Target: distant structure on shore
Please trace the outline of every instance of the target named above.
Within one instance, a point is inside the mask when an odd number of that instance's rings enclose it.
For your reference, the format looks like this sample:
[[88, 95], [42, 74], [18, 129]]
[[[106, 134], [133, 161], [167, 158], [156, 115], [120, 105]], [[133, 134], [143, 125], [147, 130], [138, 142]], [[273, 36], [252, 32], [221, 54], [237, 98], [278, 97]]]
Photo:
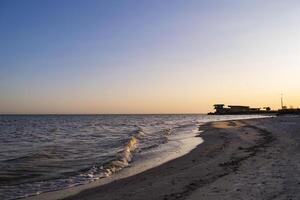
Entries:
[[286, 108], [288, 107], [284, 105], [283, 100], [283, 95], [281, 92], [281, 109], [278, 110], [277, 115], [299, 115], [300, 117], [300, 108]]
[[207, 114], [223, 115], [240, 114], [261, 114], [272, 113], [276, 113], [278, 112], [270, 109], [272, 108], [268, 107], [264, 107], [263, 109], [259, 108], [252, 108], [249, 106], [234, 105], [230, 105], [227, 107], [223, 107], [226, 105], [222, 104], [215, 104], [214, 106], [215, 112], [213, 113], [209, 113]]
[[214, 106], [215, 112], [211, 112], [207, 114], [212, 115], [233, 115], [238, 114], [236, 115], [247, 114], [277, 114], [278, 116], [281, 115], [296, 115], [300, 116], [300, 108], [288, 108], [284, 105], [283, 100], [283, 94], [281, 94], [281, 99], [280, 97], [281, 103], [281, 109], [277, 110], [271, 110], [271, 108], [270, 107], [256, 108], [251, 108], [250, 106], [234, 105], [228, 105], [227, 107], [223, 107], [226, 105], [222, 104], [215, 104]]

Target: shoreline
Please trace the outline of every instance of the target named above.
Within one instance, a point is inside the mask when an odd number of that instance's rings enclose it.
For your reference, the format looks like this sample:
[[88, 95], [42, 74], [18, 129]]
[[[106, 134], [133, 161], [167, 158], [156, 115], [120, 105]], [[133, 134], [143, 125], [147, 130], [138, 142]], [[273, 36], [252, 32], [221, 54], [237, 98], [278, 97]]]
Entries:
[[[126, 177], [116, 180], [111, 179], [99, 186], [87, 187], [79, 191], [77, 187], [62, 190], [63, 196], [55, 196], [54, 192], [44, 193], [40, 195], [27, 198], [26, 199], [64, 199], [68, 200], [83, 199], [150, 199], [209, 199], [233, 199], [237, 198], [256, 199], [263, 199], [270, 195], [274, 195], [282, 186], [278, 180], [268, 182], [272, 189], [264, 188], [260, 191], [245, 192], [246, 187], [253, 187], [256, 185], [266, 184], [267, 178], [258, 178], [259, 174], [255, 175], [260, 166], [264, 167], [266, 162], [271, 162], [271, 172], [278, 168], [272, 166], [276, 156], [272, 159], [274, 152], [284, 151], [282, 142], [287, 142], [290, 148], [293, 141], [281, 138], [275, 130], [283, 131], [277, 128], [286, 129], [283, 125], [288, 124], [292, 121], [300, 122], [299, 118], [290, 119], [288, 118], [264, 118], [260, 119], [231, 120], [227, 121], [209, 122], [200, 126], [202, 131], [201, 136], [205, 142], [199, 145], [187, 154], [169, 161], [163, 164], [132, 176]], [[295, 197], [300, 197], [300, 190], [292, 186], [298, 184], [299, 172], [290, 188], [295, 191], [292, 192]], [[288, 127], [287, 138], [292, 137], [290, 131], [299, 130], [300, 126], [293, 124], [294, 127]], [[288, 169], [296, 164], [292, 162], [290, 166], [284, 166], [282, 170], [289, 171]], [[280, 195], [288, 195], [289, 193], [286, 188]], [[290, 178], [285, 176], [281, 176], [282, 182]], [[284, 159], [279, 154], [277, 159]], [[299, 161], [297, 157], [294, 162]], [[251, 182], [250, 186], [247, 184]]]
[[[46, 200], [52, 200], [68, 198], [69, 196], [73, 196], [83, 191], [102, 186], [118, 180], [130, 177], [164, 164], [165, 163], [185, 155], [191, 151], [199, 145], [203, 143], [203, 141], [199, 134], [200, 133], [199, 126], [197, 126], [197, 130], [198, 131], [194, 130], [190, 133], [183, 135], [177, 135], [170, 137], [168, 143], [169, 143], [168, 147], [164, 146], [155, 148], [155, 153], [147, 152], [146, 156], [149, 160], [144, 158], [136, 160], [128, 166], [104, 178], [99, 179], [85, 184], [77, 185], [66, 188], [44, 192], [36, 195], [35, 194], [24, 197], [17, 198], [17, 199], [32, 200], [37, 200], [41, 199]], [[157, 155], [159, 152], [159, 156]]]

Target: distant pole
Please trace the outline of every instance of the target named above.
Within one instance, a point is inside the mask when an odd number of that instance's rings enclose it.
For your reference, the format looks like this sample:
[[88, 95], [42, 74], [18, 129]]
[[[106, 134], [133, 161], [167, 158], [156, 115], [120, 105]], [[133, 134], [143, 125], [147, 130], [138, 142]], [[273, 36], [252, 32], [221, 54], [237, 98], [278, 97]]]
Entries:
[[281, 92], [281, 107], [283, 110], [283, 94]]

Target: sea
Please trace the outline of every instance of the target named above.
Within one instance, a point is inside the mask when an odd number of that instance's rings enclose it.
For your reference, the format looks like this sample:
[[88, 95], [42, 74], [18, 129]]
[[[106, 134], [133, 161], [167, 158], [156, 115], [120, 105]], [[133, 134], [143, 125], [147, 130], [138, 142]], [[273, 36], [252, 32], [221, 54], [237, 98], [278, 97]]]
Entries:
[[177, 157], [191, 150], [203, 142], [201, 138], [201, 125], [206, 122], [225, 120], [255, 118], [266, 117], [259, 115], [222, 115], [184, 114], [163, 115], [0, 115], [0, 200], [7, 200], [16, 199], [77, 186], [90, 183], [103, 178], [110, 177], [126, 168], [128, 171], [136, 163], [151, 163], [155, 165], [161, 164], [165, 157], [176, 154]]

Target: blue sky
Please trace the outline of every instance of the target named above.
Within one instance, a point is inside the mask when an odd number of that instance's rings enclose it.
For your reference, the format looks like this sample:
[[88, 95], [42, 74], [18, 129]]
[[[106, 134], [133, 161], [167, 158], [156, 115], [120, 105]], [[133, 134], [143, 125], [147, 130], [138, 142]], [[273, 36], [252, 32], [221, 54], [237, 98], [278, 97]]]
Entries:
[[295, 74], [299, 73], [299, 62], [300, 4], [296, 1], [176, 1], [73, 1], [69, 0], [39, 1], [2, 1], [0, 3], [0, 113], [152, 113], [205, 112], [211, 109], [211, 104], [218, 102], [242, 104], [252, 104], [256, 106], [270, 105], [274, 107], [278, 106], [277, 99], [281, 92], [285, 93], [291, 105], [299, 106], [300, 95], [295, 91], [300, 84]]

